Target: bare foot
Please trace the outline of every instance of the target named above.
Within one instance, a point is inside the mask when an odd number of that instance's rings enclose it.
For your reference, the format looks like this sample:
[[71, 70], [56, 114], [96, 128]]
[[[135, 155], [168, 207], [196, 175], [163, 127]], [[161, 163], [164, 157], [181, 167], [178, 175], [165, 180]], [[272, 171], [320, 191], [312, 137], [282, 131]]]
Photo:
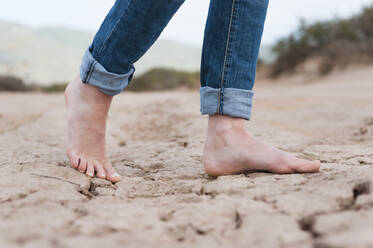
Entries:
[[247, 131], [245, 125], [245, 120], [238, 118], [234, 118], [226, 116], [210, 116], [209, 119], [207, 137], [204, 149], [203, 162], [205, 170], [209, 175], [216, 176], [236, 174], [247, 171], [266, 171], [279, 174], [296, 173], [309, 173], [318, 172], [321, 165], [319, 161], [310, 161], [299, 159], [292, 155], [255, 139]]
[[90, 177], [95, 177], [95, 173], [98, 178], [106, 179], [112, 182], [117, 182], [121, 180], [120, 174], [116, 173], [106, 155], [105, 148], [105, 142], [106, 122], [108, 113], [112, 99], [112, 97], [104, 94], [96, 88], [82, 83], [78, 77], [70, 83], [66, 89], [65, 93], [65, 97], [68, 110], [68, 140], [67, 155], [71, 162], [73, 168], [74, 168]]

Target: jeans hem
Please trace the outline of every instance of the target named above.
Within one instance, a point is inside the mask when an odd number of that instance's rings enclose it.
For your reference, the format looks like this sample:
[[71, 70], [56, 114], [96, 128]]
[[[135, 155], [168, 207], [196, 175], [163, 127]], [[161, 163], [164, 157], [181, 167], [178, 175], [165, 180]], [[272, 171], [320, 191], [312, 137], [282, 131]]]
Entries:
[[[250, 120], [251, 117], [252, 101], [254, 93], [252, 90], [239, 89], [233, 88], [227, 88], [221, 89], [205, 86], [200, 89], [201, 106], [200, 110], [202, 114], [207, 115], [225, 115], [233, 117], [244, 118], [242, 119]], [[225, 94], [219, 94], [222, 90]], [[224, 99], [220, 99], [221, 96]]]
[[83, 83], [96, 87], [106, 95], [114, 96], [120, 94], [129, 84], [132, 78], [135, 71], [134, 67], [127, 73], [122, 74], [118, 74], [107, 71], [92, 55], [89, 49], [85, 52], [80, 69], [80, 77]]

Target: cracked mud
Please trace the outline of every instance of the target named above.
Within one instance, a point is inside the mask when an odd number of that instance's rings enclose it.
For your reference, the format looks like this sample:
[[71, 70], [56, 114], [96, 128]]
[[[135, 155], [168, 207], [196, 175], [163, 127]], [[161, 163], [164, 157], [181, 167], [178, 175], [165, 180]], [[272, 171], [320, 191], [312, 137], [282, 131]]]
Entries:
[[183, 91], [139, 94], [126, 93], [115, 99], [109, 121], [108, 148], [113, 165], [123, 176], [123, 180], [115, 185], [103, 180], [87, 178], [71, 168], [65, 157], [65, 110], [62, 95], [18, 94], [0, 94], [0, 217], [0, 247], [242, 247], [347, 248], [373, 247], [373, 85], [370, 81], [372, 70], [343, 74], [335, 74], [313, 84], [303, 85], [281, 82], [277, 84], [258, 81], [252, 121], [248, 122], [248, 128], [257, 137], [302, 157], [324, 161], [319, 174], [276, 175], [264, 173], [251, 173], [215, 178], [205, 175], [200, 161], [207, 118], [199, 115], [199, 97], [197, 93]]

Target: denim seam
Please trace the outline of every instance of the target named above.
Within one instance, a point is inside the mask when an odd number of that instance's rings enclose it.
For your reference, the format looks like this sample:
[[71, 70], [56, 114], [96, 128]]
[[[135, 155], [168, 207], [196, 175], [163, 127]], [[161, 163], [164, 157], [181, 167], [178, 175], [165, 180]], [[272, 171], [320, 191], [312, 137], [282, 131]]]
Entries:
[[221, 88], [219, 88], [218, 91], [218, 100], [217, 109], [217, 113], [218, 115], [220, 111], [221, 97]]
[[90, 68], [89, 73], [87, 80], [87, 82], [89, 82], [91, 78], [95, 67], [98, 62], [97, 61], [93, 61], [93, 62]]
[[225, 74], [227, 67], [227, 59], [229, 51], [231, 36], [232, 38], [231, 29], [232, 31], [233, 18], [236, 2], [236, 0], [232, 0], [232, 6], [229, 25], [227, 36], [227, 41], [225, 53], [224, 57], [224, 61], [222, 74], [221, 79], [221, 89], [219, 92], [219, 99], [218, 110], [218, 114], [223, 114], [223, 106], [224, 88]]
[[92, 69], [93, 65], [95, 62], [96, 61], [92, 60], [89, 62], [89, 64], [88, 68], [85, 74], [85, 79], [84, 77], [83, 82], [88, 82], [90, 78], [92, 73]]
[[128, 5], [127, 8], [126, 8], [118, 19], [110, 33], [103, 43], [101, 48], [99, 52], [99, 54], [100, 56], [105, 48], [106, 48], [107, 44], [113, 33], [115, 31], [123, 17], [127, 12], [127, 11], [134, 0], [131, 0]]

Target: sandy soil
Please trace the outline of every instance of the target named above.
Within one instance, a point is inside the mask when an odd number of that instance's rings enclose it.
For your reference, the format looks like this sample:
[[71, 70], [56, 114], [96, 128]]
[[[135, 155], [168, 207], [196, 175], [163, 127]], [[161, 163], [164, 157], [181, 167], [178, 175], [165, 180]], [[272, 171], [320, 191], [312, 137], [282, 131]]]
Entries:
[[72, 169], [65, 157], [65, 112], [63, 95], [23, 94], [0, 94], [0, 247], [269, 247], [373, 247], [373, 196], [370, 192], [373, 176], [373, 68], [363, 68], [335, 74], [313, 83], [299, 84], [283, 79], [279, 83], [257, 82], [253, 120], [248, 123], [248, 128], [258, 137], [302, 157], [321, 160], [323, 164], [321, 173], [305, 175], [275, 175], [264, 173], [253, 173], [215, 178], [205, 176], [201, 163], [201, 153], [207, 119], [199, 115], [199, 97], [197, 93], [184, 91], [140, 94], [126, 93], [116, 98], [110, 115], [108, 144], [113, 165], [124, 176], [123, 181], [115, 185], [96, 179], [91, 180]]

